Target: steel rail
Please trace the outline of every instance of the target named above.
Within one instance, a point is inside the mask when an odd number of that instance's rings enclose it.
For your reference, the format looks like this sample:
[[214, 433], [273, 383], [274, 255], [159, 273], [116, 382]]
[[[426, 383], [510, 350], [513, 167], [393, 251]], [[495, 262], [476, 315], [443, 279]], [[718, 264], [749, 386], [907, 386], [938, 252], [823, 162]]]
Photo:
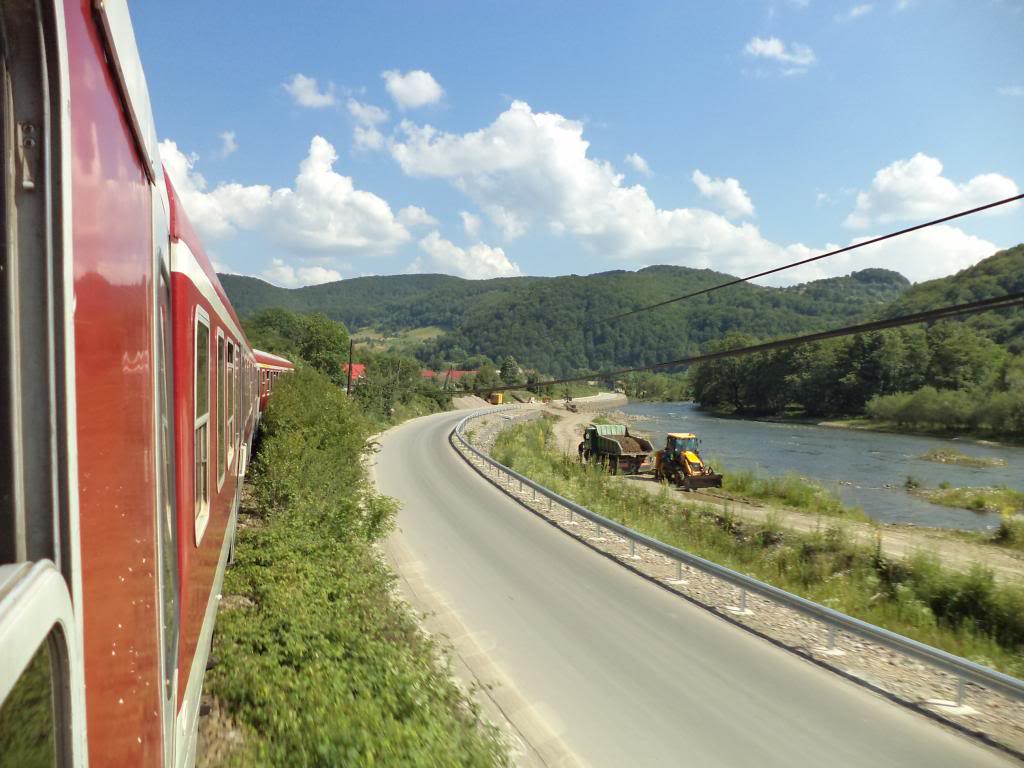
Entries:
[[957, 704], [963, 704], [964, 682], [968, 681], [1016, 700], [1024, 702], [1024, 681], [834, 610], [652, 538], [594, 512], [552, 491], [495, 460], [472, 445], [463, 434], [467, 423], [485, 416], [516, 409], [516, 405], [478, 411], [462, 419], [450, 433], [450, 440], [457, 439], [468, 451], [497, 470], [575, 514], [679, 563], [684, 563], [741, 589], [740, 606], [745, 609], [746, 593], [750, 592], [803, 614], [828, 626], [869, 640], [938, 668], [954, 676], [958, 681]]

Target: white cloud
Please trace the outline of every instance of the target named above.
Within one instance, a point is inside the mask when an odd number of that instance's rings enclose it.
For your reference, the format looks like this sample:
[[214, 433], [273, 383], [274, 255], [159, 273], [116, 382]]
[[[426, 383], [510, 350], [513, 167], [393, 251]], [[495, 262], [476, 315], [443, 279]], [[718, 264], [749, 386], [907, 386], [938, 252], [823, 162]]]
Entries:
[[754, 206], [748, 194], [741, 186], [738, 180], [734, 178], [710, 178], [699, 170], [695, 170], [692, 179], [702, 197], [709, 199], [729, 218], [738, 218], [754, 216]]
[[239, 222], [252, 223], [254, 213], [265, 208], [269, 203], [271, 192], [270, 186], [256, 185], [245, 187], [235, 184], [224, 184], [209, 192], [206, 180], [196, 168], [199, 156], [193, 153], [187, 155], [179, 149], [173, 141], [165, 140], [160, 143], [160, 156], [192, 223], [204, 238], [220, 239], [234, 235]]
[[[879, 170], [875, 175], [869, 190], [858, 192], [855, 209], [845, 220], [846, 227], [863, 228], [875, 223], [883, 224], [892, 222], [932, 218], [970, 208], [1019, 194], [1019, 188], [1011, 178], [995, 173], [980, 174], [960, 185], [942, 175], [943, 166], [939, 159], [918, 153], [908, 160], [899, 160]], [[994, 213], [1016, 208], [1018, 203], [994, 209]]]
[[1020, 85], [1009, 85], [998, 88], [998, 91], [1000, 95], [1012, 97], [1024, 97], [1024, 86]]
[[236, 137], [236, 133], [233, 131], [225, 131], [219, 134], [222, 143], [221, 152], [221, 157], [225, 158], [237, 151], [238, 147]]
[[412, 109], [439, 102], [444, 95], [443, 89], [430, 73], [420, 70], [413, 70], [403, 74], [396, 70], [389, 70], [382, 73], [387, 90], [401, 110]]
[[463, 226], [465, 232], [468, 237], [472, 239], [478, 239], [482, 222], [478, 216], [466, 211], [460, 211], [459, 213]]
[[[553, 113], [534, 113], [526, 102], [516, 101], [487, 127], [461, 135], [404, 122], [389, 149], [404, 172], [410, 176], [446, 179], [470, 198], [506, 237], [518, 237], [536, 228], [575, 239], [594, 255], [636, 264], [669, 263], [708, 268], [741, 275], [809, 257], [829, 248], [813, 249], [803, 244], [779, 244], [766, 239], [752, 222], [734, 223], [721, 215], [701, 208], [660, 209], [642, 185], [628, 186], [609, 163], [588, 156], [589, 145], [583, 135], [583, 124]], [[900, 238], [892, 242], [881, 261], [873, 245], [852, 261], [837, 257], [779, 277], [782, 283], [844, 273], [867, 266], [890, 266], [916, 281], [934, 275], [938, 265], [961, 267], [995, 251], [995, 245], [947, 227], [944, 237]], [[733, 197], [750, 202], [745, 193]], [[439, 236], [430, 243], [441, 244]]]
[[357, 252], [368, 255], [389, 253], [412, 238], [405, 227], [395, 218], [387, 202], [374, 194], [356, 189], [351, 178], [334, 171], [337, 154], [333, 146], [319, 135], [311, 140], [307, 157], [302, 161], [294, 186], [274, 190], [268, 185], [221, 184], [211, 190], [195, 166], [199, 157], [182, 153], [173, 141], [161, 141], [161, 157], [190, 218], [203, 238], [227, 238], [242, 230], [262, 232], [284, 247], [307, 253]]
[[[765, 240], [753, 224], [734, 225], [721, 215], [702, 209], [659, 209], [642, 185], [624, 186], [623, 178], [609, 163], [589, 157], [582, 124], [553, 113], [534, 113], [526, 102], [516, 101], [486, 128], [464, 134], [443, 133], [432, 127], [403, 122], [397, 139], [390, 144], [391, 153], [408, 176], [445, 178], [470, 197], [507, 238], [517, 237], [539, 226], [557, 235], [573, 236], [592, 252], [605, 256], [646, 263], [672, 261], [693, 266], [752, 271], [755, 266], [783, 261], [790, 250]], [[752, 208], [737, 182], [733, 208]], [[719, 181], [727, 191], [732, 185]]]
[[292, 288], [308, 285], [314, 285], [341, 280], [342, 276], [338, 271], [319, 266], [300, 267], [296, 268], [286, 263], [282, 259], [274, 258], [270, 268], [261, 272], [261, 276], [270, 282], [283, 287]]
[[652, 171], [645, 158], [636, 153], [631, 153], [626, 155], [625, 160], [626, 164], [633, 168], [636, 172], [649, 177], [653, 175]]
[[374, 151], [382, 149], [385, 144], [385, 139], [383, 135], [377, 128], [370, 126], [357, 125], [354, 129], [353, 136], [354, 147], [358, 150]]
[[353, 98], [349, 98], [347, 102], [347, 108], [350, 114], [359, 124], [368, 126], [377, 125], [387, 121], [389, 115], [386, 109], [373, 105], [362, 103]]
[[283, 85], [299, 106], [310, 108], [324, 108], [335, 104], [336, 100], [333, 90], [333, 85], [329, 85], [326, 90], [321, 90], [315, 78], [308, 77], [300, 73], [294, 75], [291, 81]]
[[[517, 276], [522, 274], [518, 265], [510, 261], [502, 248], [489, 246], [483, 243], [478, 243], [466, 249], [460, 247], [442, 238], [436, 230], [419, 241], [419, 246], [429, 258], [431, 266], [440, 271], [472, 279], [482, 279]], [[418, 257], [410, 267], [410, 271], [421, 272], [425, 269], [422, 259]]]
[[868, 14], [873, 10], [873, 4], [860, 4], [852, 7], [843, 13], [836, 14], [835, 19], [840, 22], [845, 22], [852, 21]]
[[[790, 284], [843, 274], [870, 266], [879, 266], [899, 272], [913, 281], [918, 282], [948, 275], [972, 265], [996, 252], [1000, 247], [994, 243], [967, 233], [953, 225], [943, 224], [920, 230], [782, 273], [768, 280], [774, 284]], [[876, 232], [870, 235], [855, 238], [847, 244], [863, 242], [884, 233]], [[827, 244], [818, 251], [823, 252], [839, 248], [839, 244]]]
[[797, 75], [805, 73], [809, 68], [816, 63], [816, 57], [811, 47], [798, 43], [793, 43], [789, 46], [777, 37], [766, 38], [754, 37], [747, 44], [744, 49], [744, 53], [752, 57], [769, 59], [782, 65], [782, 74], [787, 75]]
[[438, 225], [437, 219], [430, 215], [424, 208], [416, 206], [410, 206], [400, 209], [397, 216], [397, 221], [404, 226], [411, 228], [421, 226], [425, 227]]

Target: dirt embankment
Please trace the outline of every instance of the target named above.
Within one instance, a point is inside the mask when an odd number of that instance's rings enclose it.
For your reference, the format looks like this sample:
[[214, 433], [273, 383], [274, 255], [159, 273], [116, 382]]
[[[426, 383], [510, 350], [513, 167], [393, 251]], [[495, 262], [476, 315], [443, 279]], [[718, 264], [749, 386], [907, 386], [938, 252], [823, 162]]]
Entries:
[[[952, 567], [964, 571], [979, 563], [991, 569], [999, 580], [1024, 582], [1024, 556], [999, 546], [966, 540], [961, 533], [940, 529], [855, 522], [798, 511], [793, 509], [722, 497], [710, 492], [676, 492], [681, 502], [692, 504], [704, 504], [718, 506], [738, 517], [756, 523], [764, 523], [771, 519], [776, 525], [803, 533], [812, 533], [840, 523], [854, 540], [871, 546], [880, 540], [883, 553], [894, 557], [905, 558], [922, 551], [932, 553]], [[563, 410], [550, 409], [551, 414], [560, 418], [553, 428], [560, 450], [574, 455], [590, 415], [568, 413]], [[662, 485], [651, 476], [621, 476], [617, 478], [657, 495]]]

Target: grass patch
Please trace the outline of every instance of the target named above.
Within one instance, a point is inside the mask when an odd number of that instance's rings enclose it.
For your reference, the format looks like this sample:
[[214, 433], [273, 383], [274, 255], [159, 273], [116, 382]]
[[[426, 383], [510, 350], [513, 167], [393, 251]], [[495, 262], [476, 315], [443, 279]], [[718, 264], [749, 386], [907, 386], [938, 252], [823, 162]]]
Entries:
[[1002, 486], [992, 487], [939, 488], [935, 489], [915, 488], [913, 492], [931, 503], [985, 513], [996, 512], [1006, 515], [1024, 512], [1024, 492]]
[[845, 505], [837, 493], [793, 473], [776, 476], [763, 477], [750, 470], [723, 471], [723, 490], [731, 495], [768, 502], [811, 513], [845, 518], [849, 520], [868, 521], [868, 517], [860, 508]]
[[263, 425], [262, 443], [254, 469], [256, 517], [240, 528], [235, 566], [227, 571], [224, 587], [225, 603], [218, 620], [214, 652], [221, 661], [207, 676], [207, 687], [247, 735], [244, 753], [232, 757], [238, 765], [313, 766], [356, 765], [442, 765], [487, 766], [508, 764], [497, 731], [483, 722], [473, 701], [463, 693], [440, 662], [439, 647], [420, 632], [412, 613], [393, 596], [394, 578], [373, 546], [392, 526], [396, 504], [372, 491], [361, 462], [372, 426], [354, 403], [322, 376], [307, 368], [279, 380]]
[[494, 451], [495, 458], [547, 487], [603, 515], [660, 540], [877, 625], [1020, 677], [1024, 670], [1024, 587], [996, 584], [991, 572], [979, 566], [965, 574], [949, 570], [925, 553], [904, 561], [890, 560], [877, 549], [852, 542], [839, 522], [810, 535], [784, 530], [772, 519], [761, 525], [742, 523], [718, 510], [682, 505], [667, 488], [656, 496], [581, 464], [559, 452], [548, 421], [538, 421], [515, 426], [500, 433]]
[[1006, 466], [1007, 463], [1005, 459], [993, 457], [980, 457], [972, 456], [950, 449], [933, 449], [918, 457], [920, 459], [937, 463], [952, 464], [977, 468]]

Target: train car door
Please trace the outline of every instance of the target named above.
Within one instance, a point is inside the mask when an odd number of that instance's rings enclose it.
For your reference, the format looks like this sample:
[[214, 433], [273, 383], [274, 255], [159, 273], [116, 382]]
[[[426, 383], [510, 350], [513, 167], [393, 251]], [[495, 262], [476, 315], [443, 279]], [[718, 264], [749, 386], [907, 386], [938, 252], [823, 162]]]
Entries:
[[62, 4], [0, 2], [0, 139], [3, 143], [0, 185], [0, 375], [0, 755], [12, 765], [77, 765], [85, 762], [84, 699], [80, 613], [73, 608], [73, 595], [81, 592], [78, 560], [73, 341], [70, 287], [71, 264], [67, 113], [68, 65]]

